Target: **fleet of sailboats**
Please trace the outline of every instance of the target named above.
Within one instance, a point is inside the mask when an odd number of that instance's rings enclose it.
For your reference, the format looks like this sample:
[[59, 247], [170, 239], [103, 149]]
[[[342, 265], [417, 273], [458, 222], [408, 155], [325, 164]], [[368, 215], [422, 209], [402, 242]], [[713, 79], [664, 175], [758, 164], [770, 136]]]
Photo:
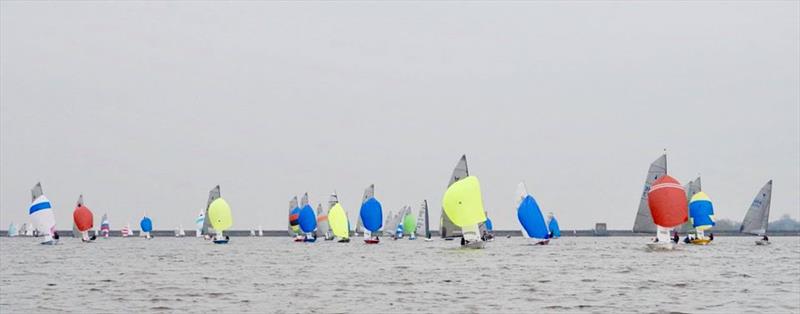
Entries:
[[[308, 193], [304, 194], [299, 204], [296, 195], [289, 203], [289, 233], [296, 241], [313, 242], [318, 238], [346, 243], [350, 241], [350, 233], [354, 230], [357, 237], [361, 231], [365, 243], [376, 244], [380, 242], [378, 235], [382, 233], [395, 239], [424, 237], [426, 241], [431, 241], [430, 219], [427, 199], [422, 202], [415, 215], [410, 206], [402, 206], [394, 215], [390, 210], [385, 221], [381, 204], [374, 196], [374, 185], [369, 185], [364, 192], [355, 230], [351, 229], [350, 221], [335, 192], [330, 196], [327, 208], [318, 203], [315, 211], [310, 204]], [[682, 187], [677, 179], [667, 175], [666, 152], [650, 164], [633, 227], [634, 232], [656, 232], [655, 241], [647, 246], [654, 250], [673, 250], [677, 243], [678, 231], [693, 232], [693, 237], [687, 236], [686, 243], [705, 245], [713, 241], [713, 234], [709, 237], [706, 232], [716, 225], [714, 207], [710, 198], [702, 189], [700, 175]], [[493, 225], [483, 206], [480, 183], [476, 177], [470, 176], [465, 154], [456, 164], [443, 197], [440, 225], [441, 236], [447, 241], [460, 236], [463, 248], [483, 248], [491, 236]], [[545, 219], [537, 202], [528, 192], [524, 183], [519, 183], [516, 196], [516, 210], [523, 235], [541, 246], [561, 235], [558, 221], [552, 211]], [[45, 237], [41, 244], [56, 244], [59, 238], [56, 230], [52, 205], [42, 192], [41, 184], [37, 183], [31, 190], [32, 198], [29, 214], [34, 224], [23, 223], [20, 228], [12, 222], [8, 228], [8, 236], [29, 235]], [[217, 186], [210, 191], [206, 209], [200, 212], [195, 221], [198, 237], [203, 235], [219, 244], [228, 243], [229, 238], [222, 233], [233, 225], [230, 206], [220, 195], [220, 188]], [[740, 228], [740, 232], [762, 236], [755, 244], [770, 245], [767, 234], [772, 185], [771, 179], [760, 190], [753, 201]], [[73, 213], [73, 236], [87, 242], [94, 240], [89, 231], [107, 238], [112, 234], [107, 213], [102, 216], [99, 231], [94, 229], [93, 214], [80, 195]], [[141, 237], [152, 238], [153, 220], [145, 214], [140, 221]], [[134, 236], [133, 229], [127, 224], [120, 230], [123, 237]], [[179, 225], [175, 230], [175, 237], [186, 236], [183, 227]], [[250, 229], [251, 236], [263, 236], [263, 229], [259, 225], [258, 230]]]

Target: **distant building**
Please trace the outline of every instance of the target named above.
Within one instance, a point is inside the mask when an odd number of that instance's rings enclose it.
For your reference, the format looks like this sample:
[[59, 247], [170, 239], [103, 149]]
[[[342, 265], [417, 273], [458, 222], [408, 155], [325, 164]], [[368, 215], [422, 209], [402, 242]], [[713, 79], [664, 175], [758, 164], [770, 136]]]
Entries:
[[608, 236], [607, 225], [606, 223], [596, 223], [594, 231], [594, 235], [597, 236]]

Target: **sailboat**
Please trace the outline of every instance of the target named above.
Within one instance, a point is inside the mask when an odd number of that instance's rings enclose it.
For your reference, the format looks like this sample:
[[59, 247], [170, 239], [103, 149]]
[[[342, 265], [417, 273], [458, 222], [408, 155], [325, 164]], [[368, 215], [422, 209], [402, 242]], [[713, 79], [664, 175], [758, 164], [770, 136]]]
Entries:
[[295, 242], [303, 242], [303, 237], [302, 237], [299, 225], [299, 217], [301, 209], [298, 204], [297, 195], [290, 200], [289, 207], [289, 227], [288, 231], [290, 236], [293, 236]]
[[206, 217], [210, 220], [210, 224], [216, 233], [213, 239], [214, 244], [227, 244], [229, 241], [229, 237], [224, 236], [224, 231], [230, 228], [233, 222], [232, 218], [231, 209], [228, 203], [221, 197], [220, 187], [218, 184], [212, 191], [213, 198], [208, 206]]
[[691, 198], [689, 204], [689, 215], [692, 226], [695, 230], [696, 237], [689, 243], [701, 245], [706, 245], [710, 243], [712, 239], [711, 239], [705, 235], [705, 231], [715, 226], [713, 205], [707, 194], [701, 191], [694, 194]]
[[327, 212], [324, 211], [322, 205], [318, 203], [317, 210], [317, 223], [318, 227], [316, 231], [316, 238], [322, 238], [327, 241], [333, 240], [333, 236], [330, 231], [328, 216]]
[[129, 223], [125, 225], [121, 231], [121, 236], [124, 237], [132, 236], [133, 234]]
[[201, 233], [206, 240], [212, 240], [212, 230], [211, 221], [208, 214], [208, 211], [212, 202], [217, 199], [221, 197], [220, 190], [219, 186], [216, 186], [210, 190], [208, 196], [206, 208], [204, 209], [204, 213], [203, 226], [201, 229]]
[[18, 231], [16, 226], [13, 222], [9, 225], [8, 230], [8, 237], [15, 237], [18, 235]]
[[653, 222], [657, 227], [657, 233], [656, 242], [647, 244], [651, 250], [671, 250], [675, 248], [675, 244], [670, 238], [670, 233], [674, 228], [679, 226], [688, 220], [688, 209], [685, 191], [678, 181], [670, 176], [666, 174], [654, 181], [648, 193], [648, 205], [650, 209]]
[[[369, 231], [365, 229], [362, 219], [360, 210], [357, 216], [357, 224], [355, 230], [355, 236], [359, 236], [360, 234], [366, 239], [372, 236], [377, 236], [377, 234], [369, 234]], [[366, 188], [364, 193], [362, 197], [362, 205], [370, 198], [374, 198], [374, 184]], [[387, 215], [387, 221], [391, 215]]]
[[251, 237], [255, 237], [256, 235], [256, 233], [254, 229], [250, 229], [250, 235]]
[[[32, 197], [32, 202], [29, 208], [29, 214], [36, 228], [43, 231], [44, 240], [40, 244], [47, 245], [52, 245], [57, 243], [59, 238], [55, 230], [55, 218], [53, 209], [50, 202], [43, 193], [42, 188], [40, 183], [38, 183], [31, 189]], [[25, 228], [25, 235], [28, 235], [28, 224], [23, 224], [23, 228]]]
[[493, 228], [493, 224], [491, 219], [489, 218], [488, 214], [489, 213], [485, 211], [486, 219], [485, 221], [479, 224], [479, 230], [484, 241], [491, 242], [494, 240]]
[[652, 218], [648, 200], [648, 194], [654, 182], [658, 179], [666, 175], [667, 169], [667, 157], [665, 152], [664, 154], [655, 160], [650, 166], [645, 180], [643, 192], [642, 192], [638, 209], [633, 228], [633, 232], [644, 233], [651, 233], [657, 230]]
[[374, 183], [365, 189], [364, 197], [362, 203], [359, 214], [360, 219], [363, 223], [363, 227], [365, 228], [364, 235], [365, 237], [364, 242], [368, 244], [378, 244], [380, 241], [378, 235], [378, 233], [383, 226], [382, 218], [383, 220], [382, 205], [374, 196]]
[[769, 180], [761, 189], [756, 196], [747, 212], [743, 222], [740, 228], [740, 232], [762, 236], [762, 239], [756, 241], [756, 245], [769, 245], [770, 243], [766, 234], [767, 232], [771, 200], [772, 180]]
[[205, 211], [201, 210], [198, 216], [195, 220], [196, 230], [195, 236], [198, 237], [202, 237], [203, 235], [203, 228], [205, 220]]
[[93, 215], [89, 208], [85, 206], [82, 194], [80, 195], [73, 213], [73, 218], [75, 226], [80, 233], [82, 242], [87, 242], [91, 241], [95, 239], [95, 237], [90, 238], [88, 232], [93, 226]]
[[522, 234], [527, 238], [534, 238], [536, 245], [545, 245], [549, 244], [549, 232], [540, 208], [534, 198], [528, 193], [524, 182], [520, 182], [517, 188], [516, 205], [518, 219], [522, 227]]
[[[454, 238], [462, 236], [463, 232], [460, 227], [454, 224], [445, 212], [444, 207], [442, 207], [440, 218], [440, 237], [446, 240], [453, 240]], [[465, 154], [459, 161], [454, 169], [449, 182], [448, 187], [460, 179], [468, 177], [469, 175]]]
[[308, 195], [306, 192], [301, 199], [301, 208], [299, 216], [298, 223], [302, 232], [304, 237], [303, 240], [305, 242], [315, 242], [316, 240], [315, 232], [317, 228], [317, 219], [313, 209], [309, 203]]
[[338, 200], [338, 196], [335, 193], [330, 196], [329, 203], [330, 208], [328, 212], [328, 221], [333, 235], [337, 238], [339, 243], [346, 243], [350, 241], [350, 226], [347, 214], [341, 205]]
[[186, 235], [185, 232], [184, 228], [180, 225], [176, 228], [175, 233], [175, 237], [184, 237]]
[[396, 226], [394, 233], [394, 238], [397, 239], [402, 239], [404, 236], [403, 218], [404, 218], [406, 210], [405, 206], [399, 210], [397, 214], [393, 217], [392, 223], [389, 225], [387, 229], [391, 228], [392, 226]]
[[551, 212], [549, 213], [548, 214], [548, 228], [550, 232], [549, 238], [553, 239], [561, 237], [560, 236], [560, 228], [557, 220], [552, 212]]
[[102, 215], [100, 231], [101, 230], [102, 237], [107, 238], [110, 236], [110, 224], [108, 219], [107, 214]]
[[432, 241], [429, 223], [429, 215], [428, 211], [427, 200], [422, 200], [421, 207], [419, 211], [417, 222], [417, 227], [414, 233], [418, 236], [421, 236], [425, 238], [425, 241], [429, 242]]
[[408, 206], [402, 223], [403, 229], [404, 234], [407, 234], [409, 240], [415, 240], [416, 238], [417, 221], [416, 217], [412, 214], [410, 206], [409, 208]]
[[258, 235], [259, 237], [263, 237], [263, 235], [264, 235], [262, 226], [259, 226], [258, 229]]
[[140, 236], [144, 237], [147, 239], [151, 239], [152, 237], [153, 236], [149, 233], [153, 231], [153, 226], [152, 219], [145, 214], [141, 220], [140, 221], [140, 227], [141, 229]]
[[[468, 175], [466, 156], [462, 155], [451, 177], [450, 182], [442, 200], [444, 217], [454, 225], [460, 228], [462, 235], [462, 241], [461, 246], [467, 248], [483, 248], [486, 242], [481, 239], [479, 228], [479, 224], [486, 221], [479, 181], [477, 177]], [[450, 228], [448, 232], [453, 232]]]
[[[697, 178], [688, 182], [684, 187], [686, 191], [686, 195], [687, 203], [690, 203], [692, 196], [702, 191], [702, 183], [699, 175]], [[694, 229], [692, 226], [691, 219], [683, 224], [679, 230], [683, 233], [690, 233]], [[691, 217], [691, 213], [689, 213], [690, 219]]]

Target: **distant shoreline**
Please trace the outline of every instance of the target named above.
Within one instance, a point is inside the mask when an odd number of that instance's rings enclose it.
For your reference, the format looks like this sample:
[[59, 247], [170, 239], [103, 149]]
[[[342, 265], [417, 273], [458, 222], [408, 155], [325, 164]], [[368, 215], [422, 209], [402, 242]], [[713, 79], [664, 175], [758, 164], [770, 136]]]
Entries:
[[[561, 230], [561, 237], [653, 237], [656, 233], [636, 233], [629, 230], [609, 230], [602, 233], [596, 233], [595, 230]], [[756, 237], [755, 235], [747, 234], [736, 231], [712, 231], [715, 236], [732, 237]], [[512, 236], [513, 237], [522, 237], [521, 231], [515, 230], [494, 230], [495, 236], [500, 237]], [[287, 230], [264, 230], [264, 237], [289, 237]], [[795, 237], [800, 236], [800, 231], [769, 231], [768, 236], [782, 236]], [[250, 230], [228, 230], [224, 234], [234, 237], [250, 237]], [[175, 237], [174, 230], [156, 230], [151, 232], [152, 236], [165, 237]], [[59, 235], [63, 237], [72, 237], [72, 230], [58, 230]], [[111, 237], [121, 237], [121, 231], [117, 230], [109, 232]], [[185, 230], [186, 237], [194, 237], [196, 233], [195, 230]], [[0, 230], [0, 237], [7, 237], [7, 230]], [[432, 238], [439, 238], [439, 231], [432, 231]], [[135, 234], [138, 236], [138, 230]], [[17, 236], [21, 238], [26, 236]], [[682, 235], [687, 233], [681, 232]]]

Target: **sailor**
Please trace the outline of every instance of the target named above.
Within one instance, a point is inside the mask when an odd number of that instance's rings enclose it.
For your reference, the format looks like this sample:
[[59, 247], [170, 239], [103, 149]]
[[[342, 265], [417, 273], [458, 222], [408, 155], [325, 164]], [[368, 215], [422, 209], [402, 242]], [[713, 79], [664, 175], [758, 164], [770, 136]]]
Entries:
[[769, 239], [767, 235], [764, 235], [762, 239], [762, 240], [767, 241], [769, 241]]
[[689, 242], [690, 244], [691, 240], [689, 236], [688, 235], [684, 238], [683, 242], [688, 244]]
[[60, 238], [59, 234], [55, 231], [53, 233], [53, 239], [58, 240]]
[[481, 238], [483, 241], [487, 241], [488, 237], [488, 232], [485, 230], [483, 230], [481, 237]]
[[674, 243], [678, 243], [680, 238], [679, 237], [678, 233], [676, 232], [675, 232], [672, 240], [673, 240]]
[[713, 233], [710, 233], [709, 236], [709, 240], [712, 241], [714, 240], [714, 236]]
[[461, 244], [462, 246], [466, 245], [467, 242], [466, 241], [464, 237], [463, 236], [462, 234], [461, 239]]

